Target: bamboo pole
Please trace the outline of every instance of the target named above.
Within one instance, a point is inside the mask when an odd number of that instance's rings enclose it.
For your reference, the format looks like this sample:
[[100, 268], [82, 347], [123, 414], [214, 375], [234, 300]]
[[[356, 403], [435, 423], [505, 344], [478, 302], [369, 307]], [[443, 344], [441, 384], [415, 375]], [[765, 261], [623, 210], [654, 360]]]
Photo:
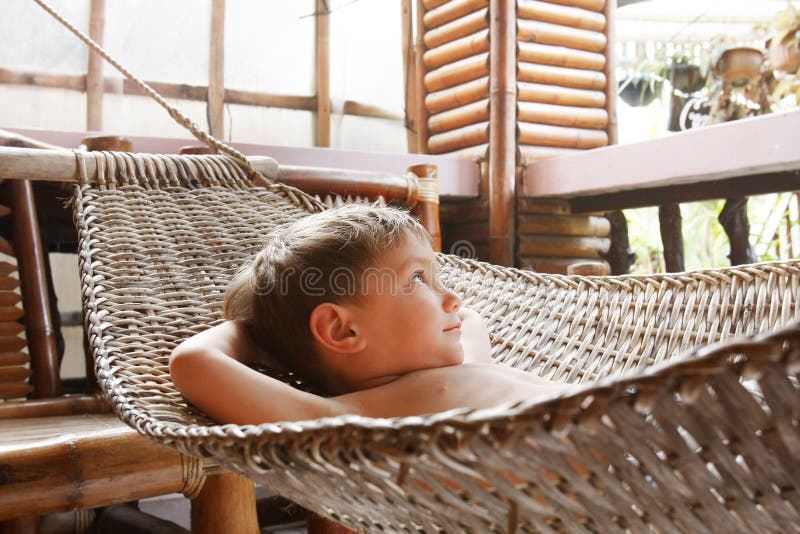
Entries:
[[44, 417], [53, 417], [71, 415], [86, 414], [109, 413], [112, 409], [100, 394], [84, 395], [86, 394], [62, 396], [54, 398], [26, 400], [22, 402], [6, 402], [0, 403], [0, 420], [9, 419]]
[[438, 113], [474, 102], [489, 96], [489, 77], [485, 77], [436, 92], [430, 93], [425, 100], [425, 105], [430, 113]]
[[488, 52], [489, 48], [488, 33], [487, 29], [465, 37], [452, 41], [441, 46], [427, 51], [423, 56], [427, 69], [435, 69], [447, 64], [472, 56], [476, 54]]
[[372, 105], [365, 104], [349, 100], [343, 102], [342, 113], [346, 115], [350, 115], [396, 121], [401, 121], [405, 118], [401, 114]]
[[602, 147], [608, 145], [608, 136], [604, 130], [594, 130], [535, 124], [520, 121], [518, 125], [520, 132], [520, 143], [541, 146], [549, 146], [586, 149]]
[[606, 65], [606, 58], [603, 54], [567, 48], [559, 46], [545, 45], [535, 43], [521, 42], [518, 44], [519, 50], [519, 60], [532, 63], [541, 63], [556, 66], [594, 70], [603, 70]]
[[573, 257], [580, 258], [601, 259], [601, 254], [607, 252], [610, 246], [610, 240], [604, 237], [559, 235], [529, 235], [519, 234], [518, 256], [523, 257], [527, 256], [544, 257]]
[[441, 113], [430, 117], [428, 124], [429, 131], [433, 134], [437, 134], [448, 131], [479, 122], [485, 122], [489, 120], [489, 101], [487, 99]]
[[26, 396], [31, 393], [34, 389], [30, 384], [24, 383], [12, 383], [6, 384], [0, 383], [0, 399], [12, 399]]
[[525, 102], [518, 102], [519, 120], [534, 123], [590, 129], [606, 129], [608, 122], [607, 112], [603, 109], [575, 107]]
[[536, 213], [518, 214], [518, 232], [526, 235], [537, 234], [583, 236], [608, 237], [610, 232], [610, 223], [606, 217], [579, 215], [557, 215]]
[[607, 46], [604, 54], [607, 59], [604, 70], [604, 74], [606, 79], [606, 110], [609, 118], [607, 128], [608, 144], [612, 145], [618, 143], [617, 120], [617, 88], [616, 75], [617, 59], [613, 45], [615, 41], [615, 24], [616, 2], [610, 2], [606, 4], [604, 13], [608, 23], [606, 29], [606, 38]]
[[211, 7], [208, 90], [207, 103], [207, 117], [210, 135], [220, 139], [224, 139], [224, 101], [225, 97], [224, 80], [224, 48], [225, 36], [224, 32], [225, 20], [225, 0], [212, 0]]
[[489, 210], [488, 202], [480, 200], [445, 200], [440, 203], [440, 216], [446, 226], [451, 224], [473, 222], [485, 222], [488, 226]]
[[426, 30], [424, 37], [424, 42], [428, 48], [434, 48], [456, 39], [470, 35], [484, 29], [488, 29], [488, 8], [484, 8], [434, 29]]
[[423, 0], [423, 3], [426, 9], [429, 10], [434, 9], [448, 2], [450, 0]]
[[323, 196], [330, 194], [337, 194], [341, 196], [362, 196], [370, 198], [381, 196], [388, 202], [407, 202], [413, 205], [417, 200], [417, 192], [413, 182], [408, 179], [407, 175], [386, 173], [371, 171], [362, 171], [281, 165], [277, 180], [302, 190], [309, 194]]
[[196, 534], [218, 534], [222, 527], [226, 532], [248, 534], [256, 534], [260, 532], [256, 515], [254, 483], [248, 479], [233, 473], [224, 473], [207, 478], [198, 496], [192, 500], [191, 513], [192, 532]]
[[[548, 257], [519, 257], [520, 268], [532, 269], [533, 271], [558, 274], [570, 274], [570, 267], [577, 264], [583, 264], [587, 263], [594, 264], [601, 264], [598, 266], [604, 274], [610, 272], [610, 265], [604, 261], [599, 262], [594, 258], [582, 258], [578, 257], [572, 258]], [[573, 273], [577, 275], [582, 273]]]
[[561, 105], [585, 107], [605, 108], [607, 99], [606, 91], [594, 91], [562, 87], [552, 85], [518, 82], [518, 100], [525, 102], [536, 102]]
[[426, 89], [431, 92], [438, 91], [482, 77], [489, 75], [489, 53], [484, 53], [461, 60], [441, 67], [425, 75], [424, 81]]
[[516, 171], [516, 69], [516, 47], [515, 0], [490, 0], [490, 40], [491, 46], [490, 113], [489, 168], [489, 258], [492, 263], [513, 266], [515, 234], [514, 226]]
[[326, 0], [316, 0], [315, 33], [315, 50], [317, 107], [316, 138], [315, 146], [324, 147], [330, 147], [330, 115], [331, 111], [330, 94], [330, 67], [329, 34], [330, 25], [328, 4]]
[[427, 90], [425, 85], [426, 69], [424, 64], [423, 57], [426, 47], [424, 40], [425, 30], [423, 21], [425, 13], [425, 7], [422, 0], [417, 0], [416, 27], [415, 54], [415, 82], [416, 104], [417, 146], [417, 152], [424, 154], [429, 153], [428, 144], [428, 139], [429, 135], [427, 129], [428, 115], [428, 111], [426, 107], [426, 100]]
[[602, 11], [606, 7], [607, 1], [605, 0], [546, 0], [552, 3], [595, 11]]
[[556, 85], [563, 87], [582, 89], [605, 91], [607, 87], [607, 77], [601, 72], [533, 64], [524, 62], [519, 62], [518, 66], [519, 70], [519, 80], [527, 82]]
[[446, 154], [451, 157], [472, 160], [479, 163], [484, 161], [487, 159], [488, 143], [485, 143], [474, 146], [468, 147], [450, 152]]
[[[71, 150], [47, 150], [7, 147], [0, 147], [0, 179], [63, 182], [75, 183], [78, 179], [76, 156]], [[256, 169], [268, 178], [273, 179], [278, 176], [278, 164], [274, 159], [262, 156], [251, 156], [247, 158]], [[84, 158], [87, 174], [90, 178], [96, 175], [96, 165], [93, 158]]]
[[[87, 110], [87, 131], [103, 131], [103, 102], [104, 84], [103, 67], [104, 61], [101, 56], [92, 50], [89, 50], [86, 80]], [[89, 37], [102, 46], [104, 41], [105, 27], [105, 0], [90, 0]]]
[[489, 0], [452, 0], [436, 8], [428, 10], [425, 14], [423, 20], [424, 29], [432, 29], [438, 27], [483, 8], [489, 5]]
[[606, 18], [604, 14], [584, 9], [550, 3], [541, 1], [525, 0], [518, 0], [518, 18], [536, 21], [546, 22], [568, 26], [576, 28], [601, 32], [605, 30], [606, 24]]
[[431, 154], [438, 154], [450, 152], [467, 147], [489, 142], [489, 122], [475, 124], [454, 130], [431, 136], [428, 142], [429, 150]]
[[517, 22], [518, 40], [524, 42], [526, 41], [579, 49], [594, 52], [602, 52], [606, 46], [606, 37], [604, 33], [573, 28], [561, 25], [520, 19]]
[[409, 167], [408, 171], [414, 174], [419, 178], [420, 184], [420, 188], [423, 189], [418, 201], [412, 204], [412, 214], [417, 217], [431, 236], [431, 244], [434, 252], [442, 252], [442, 238], [439, 209], [438, 180], [438, 169], [436, 165], [426, 164], [422, 164]]
[[412, 0], [401, 0], [401, 28], [402, 50], [404, 93], [404, 120], [406, 131], [407, 149], [409, 153], [418, 151], [417, 130], [415, 118], [416, 114], [415, 69], [415, 55], [413, 43]]
[[290, 109], [304, 111], [316, 111], [316, 97], [262, 93], [230, 89], [226, 89], [225, 94], [225, 99], [226, 103]]

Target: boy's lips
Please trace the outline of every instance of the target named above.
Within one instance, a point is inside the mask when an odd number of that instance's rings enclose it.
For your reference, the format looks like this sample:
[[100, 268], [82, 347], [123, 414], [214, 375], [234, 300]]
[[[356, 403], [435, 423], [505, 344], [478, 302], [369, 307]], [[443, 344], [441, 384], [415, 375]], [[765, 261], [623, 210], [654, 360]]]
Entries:
[[443, 330], [445, 332], [449, 332], [457, 330], [460, 330], [461, 326], [461, 323], [458, 323], [458, 324], [448, 327]]

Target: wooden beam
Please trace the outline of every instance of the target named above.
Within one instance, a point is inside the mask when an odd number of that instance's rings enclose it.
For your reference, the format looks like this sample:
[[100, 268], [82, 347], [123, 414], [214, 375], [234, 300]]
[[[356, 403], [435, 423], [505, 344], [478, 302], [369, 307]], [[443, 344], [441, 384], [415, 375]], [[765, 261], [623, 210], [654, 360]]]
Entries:
[[426, 49], [426, 45], [424, 39], [426, 31], [424, 24], [424, 17], [426, 10], [423, 0], [417, 0], [415, 54], [415, 82], [416, 104], [417, 148], [416, 152], [424, 154], [428, 154], [428, 140], [429, 134], [427, 125], [428, 121], [428, 109], [426, 105], [426, 99], [428, 92], [425, 84], [426, 70], [423, 59]]
[[224, 34], [225, 18], [225, 0], [212, 0], [211, 9], [208, 88], [207, 103], [207, 115], [210, 134], [219, 139], [224, 139], [224, 102], [225, 98], [224, 79], [224, 44], [225, 38]]
[[617, 143], [617, 86], [616, 77], [617, 61], [616, 54], [614, 50], [615, 34], [616, 1], [607, 2], [604, 10], [604, 14], [606, 21], [605, 31], [606, 39], [606, 47], [604, 54], [606, 60], [604, 68], [604, 73], [606, 81], [606, 86], [605, 90], [606, 98], [606, 108], [608, 119], [606, 130], [608, 138], [608, 144], [613, 145]]
[[[103, 103], [104, 85], [103, 68], [104, 60], [100, 55], [90, 49], [88, 53], [88, 61], [86, 81], [87, 107], [87, 130], [99, 132], [103, 130]], [[89, 37], [101, 46], [104, 42], [105, 26], [105, 0], [91, 0], [90, 8]]]
[[489, 228], [490, 262], [501, 265], [513, 266], [515, 236], [514, 225], [516, 169], [516, 30], [515, 11], [516, 5], [514, 0], [490, 0], [490, 93], [489, 170], [489, 191], [490, 203]]
[[[769, 178], [770, 184], [753, 184], [751, 190], [774, 189], [774, 179], [780, 180], [800, 169], [800, 145], [795, 141], [800, 127], [800, 110], [742, 120], [679, 133], [654, 140], [606, 147], [575, 154], [532, 162], [526, 168], [523, 189], [523, 196], [544, 197], [579, 198], [665, 188], [668, 190], [687, 185], [689, 190], [697, 190], [696, 196], [711, 198], [725, 197], [731, 193], [723, 191], [701, 191], [702, 187], [740, 177], [755, 176]], [[670, 199], [654, 198], [650, 204], [657, 204]], [[605, 205], [596, 209], [607, 209]]]
[[413, 44], [413, 33], [412, 0], [401, 0], [401, 32], [404, 90], [404, 117], [407, 141], [407, 149], [409, 153], [418, 151], [416, 116], [416, 107], [417, 95], [415, 89], [415, 76], [416, 72], [415, 51]]
[[321, 147], [330, 147], [330, 116], [331, 112], [330, 91], [330, 65], [329, 36], [330, 26], [328, 0], [316, 0], [315, 33], [315, 39], [316, 53], [315, 57], [316, 71], [317, 112], [316, 131], [316, 140], [315, 145]]

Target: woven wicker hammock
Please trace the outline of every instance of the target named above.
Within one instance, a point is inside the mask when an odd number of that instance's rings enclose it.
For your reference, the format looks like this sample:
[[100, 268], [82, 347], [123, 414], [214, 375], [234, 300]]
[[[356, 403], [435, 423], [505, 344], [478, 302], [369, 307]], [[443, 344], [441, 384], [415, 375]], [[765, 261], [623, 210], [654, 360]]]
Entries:
[[[169, 380], [168, 354], [180, 341], [221, 321], [221, 296], [236, 267], [262, 246], [267, 230], [323, 207], [304, 193], [281, 185], [253, 188], [235, 160], [222, 156], [154, 156], [95, 153], [78, 157], [97, 158], [97, 185], [77, 187], [74, 201], [87, 323], [98, 379], [121, 419], [156, 441], [246, 475], [306, 507], [359, 531], [675, 532], [785, 532], [800, 529], [800, 388], [796, 377], [800, 365], [800, 311], [800, 261], [780, 262], [672, 275], [587, 278], [539, 274], [441, 255], [442, 280], [483, 316], [489, 327], [494, 361], [556, 380], [584, 384], [577, 393], [478, 411], [456, 410], [435, 415], [392, 419], [368, 419], [355, 416], [254, 426], [218, 425], [188, 405]], [[742, 377], [754, 379], [752, 388], [742, 387]], [[774, 331], [758, 338], [741, 335]]]

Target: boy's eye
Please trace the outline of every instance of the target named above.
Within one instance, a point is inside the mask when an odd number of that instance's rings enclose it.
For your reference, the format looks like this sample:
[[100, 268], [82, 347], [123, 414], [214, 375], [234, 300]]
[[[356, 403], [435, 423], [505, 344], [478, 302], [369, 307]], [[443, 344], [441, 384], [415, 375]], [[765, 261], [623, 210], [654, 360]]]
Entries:
[[420, 273], [414, 273], [412, 276], [411, 280], [416, 283], [425, 283], [424, 273], [418, 272]]

